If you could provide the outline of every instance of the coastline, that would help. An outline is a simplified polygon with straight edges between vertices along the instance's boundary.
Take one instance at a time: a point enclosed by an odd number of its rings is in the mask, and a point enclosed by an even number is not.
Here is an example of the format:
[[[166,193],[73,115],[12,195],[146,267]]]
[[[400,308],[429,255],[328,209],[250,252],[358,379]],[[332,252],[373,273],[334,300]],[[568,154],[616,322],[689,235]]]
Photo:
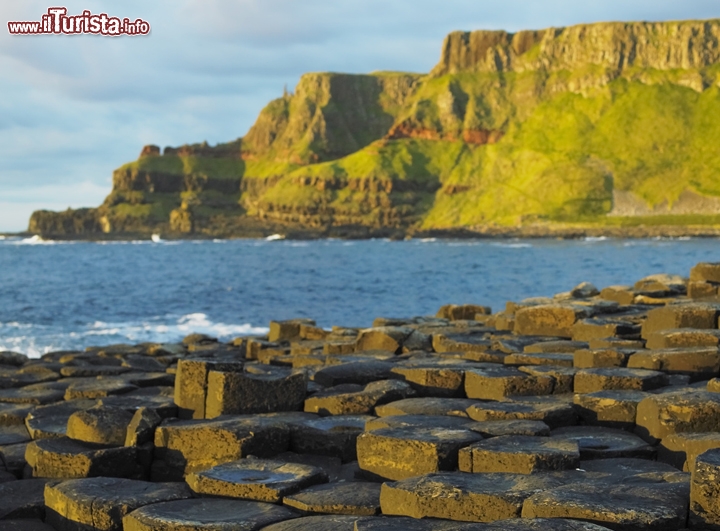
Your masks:
[[[27,231],[12,233],[0,233],[0,236],[28,238],[38,235],[46,240],[91,241],[119,241],[149,239],[156,233],[166,240],[263,239],[277,234],[288,240],[310,240],[335,239],[358,240],[385,238],[396,240],[420,238],[457,239],[512,239],[523,238],[532,239],[549,238],[560,239],[607,238],[630,239],[657,238],[709,238],[720,237],[720,225],[660,225],[602,226],[595,224],[551,224],[547,223],[516,226],[489,225],[485,226],[419,230],[411,228],[378,228],[355,225],[318,228],[289,225],[285,226],[257,227],[250,230],[215,233],[210,232],[182,233],[165,233],[161,231],[114,233],[58,234],[39,234]]]

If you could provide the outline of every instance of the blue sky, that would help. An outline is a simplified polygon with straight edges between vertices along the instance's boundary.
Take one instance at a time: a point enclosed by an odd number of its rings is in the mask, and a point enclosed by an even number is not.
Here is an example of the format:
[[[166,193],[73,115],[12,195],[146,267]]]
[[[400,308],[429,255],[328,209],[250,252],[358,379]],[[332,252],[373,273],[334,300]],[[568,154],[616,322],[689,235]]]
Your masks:
[[[23,231],[33,210],[99,205],[110,190],[112,170],[137,157],[143,144],[177,145],[205,140],[213,144],[244,136],[265,103],[281,95],[285,85],[292,90],[302,73],[313,71],[371,72],[377,70],[429,71],[438,60],[443,37],[452,30],[495,29],[518,30],[610,20],[670,20],[720,17],[719,0],[610,0],[586,2],[555,0],[485,2],[476,0],[156,0],[42,2],[26,0],[0,4],[0,202],[0,231]],[[65,5],[70,14],[79,14],[85,9],[114,16],[143,19],[151,23],[151,33],[145,37],[57,36],[10,36],[6,21],[38,21],[50,6]]]

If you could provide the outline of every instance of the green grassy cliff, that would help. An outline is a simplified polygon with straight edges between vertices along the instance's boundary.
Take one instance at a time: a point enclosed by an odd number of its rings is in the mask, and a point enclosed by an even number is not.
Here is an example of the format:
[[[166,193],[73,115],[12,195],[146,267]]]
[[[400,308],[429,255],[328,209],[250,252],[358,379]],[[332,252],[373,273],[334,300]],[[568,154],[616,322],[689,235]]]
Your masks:
[[[244,138],[213,147],[201,143],[163,151],[147,146],[139,159],[114,171],[113,190],[101,207],[59,213],[35,212],[29,230],[47,235],[167,232],[230,236],[297,228],[325,231],[332,226],[409,231],[460,228],[484,232],[488,227],[569,226],[616,227],[644,225],[717,224],[720,217],[720,120],[720,20],[655,23],[606,23],[510,34],[502,31],[453,32],[444,41],[440,62],[429,74],[377,73],[368,75],[308,74],[302,77],[295,91],[269,103]]]

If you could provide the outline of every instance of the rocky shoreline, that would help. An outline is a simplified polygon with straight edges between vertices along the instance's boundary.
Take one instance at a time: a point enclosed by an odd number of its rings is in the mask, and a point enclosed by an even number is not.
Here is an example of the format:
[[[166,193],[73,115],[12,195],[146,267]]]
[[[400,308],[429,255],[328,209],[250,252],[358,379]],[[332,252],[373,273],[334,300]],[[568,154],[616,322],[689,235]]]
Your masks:
[[[475,304],[442,306],[435,316],[404,318],[379,317],[366,330],[336,326],[326,331],[307,319],[271,322],[268,335],[239,337],[228,344],[196,333],[175,344],[116,345],[44,354],[40,360],[0,351],[0,529],[17,531],[300,530],[364,531],[379,530],[720,530],[719,476],[720,472],[720,263],[701,263],[688,276],[654,275],[629,286],[594,287],[586,282],[554,297],[509,302],[502,312]]]
[[[356,240],[379,238],[389,238],[395,240],[426,238],[453,239],[501,239],[524,238],[532,239],[549,238],[563,239],[604,238],[632,239],[653,238],[711,238],[720,237],[720,226],[710,225],[658,225],[612,226],[549,223],[518,226],[504,226],[494,225],[466,228],[419,230],[403,228],[376,228],[356,225],[318,228],[313,228],[291,225],[278,225],[258,226],[238,232],[214,233],[196,233],[188,234],[159,232],[163,239],[172,240],[237,239],[265,238],[275,235],[280,235],[287,240],[318,240],[330,238]],[[120,241],[150,239],[151,233],[145,232],[130,232],[126,233],[106,233],[47,234],[41,235],[43,239],[62,241]],[[4,233],[4,237],[24,237],[41,236],[33,232],[20,233]]]

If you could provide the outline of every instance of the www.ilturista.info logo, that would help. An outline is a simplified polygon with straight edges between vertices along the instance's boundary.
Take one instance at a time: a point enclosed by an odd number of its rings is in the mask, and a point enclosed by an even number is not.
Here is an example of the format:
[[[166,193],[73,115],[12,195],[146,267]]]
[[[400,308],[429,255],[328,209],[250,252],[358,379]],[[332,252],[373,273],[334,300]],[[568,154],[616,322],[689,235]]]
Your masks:
[[[67,15],[67,7],[51,7],[41,18],[41,22],[8,22],[8,29],[10,34],[19,35],[68,34],[97,34],[106,36],[137,35],[147,35],[150,31],[150,24],[142,19],[131,21],[127,18],[110,17],[105,13],[93,14],[88,10],[84,10],[82,14],[71,16]]]

